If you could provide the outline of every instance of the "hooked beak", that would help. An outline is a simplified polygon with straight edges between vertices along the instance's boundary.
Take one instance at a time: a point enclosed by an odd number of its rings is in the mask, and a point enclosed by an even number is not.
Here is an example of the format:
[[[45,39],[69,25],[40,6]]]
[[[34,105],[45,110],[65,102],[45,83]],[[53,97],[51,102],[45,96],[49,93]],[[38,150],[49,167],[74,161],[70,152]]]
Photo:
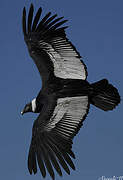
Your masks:
[[[21,115],[25,114],[24,113],[24,111],[21,111]]]
[[[23,114],[28,112],[32,112],[31,109],[31,104],[29,103],[30,104],[26,104],[24,108],[21,112],[21,115],[23,115]]]

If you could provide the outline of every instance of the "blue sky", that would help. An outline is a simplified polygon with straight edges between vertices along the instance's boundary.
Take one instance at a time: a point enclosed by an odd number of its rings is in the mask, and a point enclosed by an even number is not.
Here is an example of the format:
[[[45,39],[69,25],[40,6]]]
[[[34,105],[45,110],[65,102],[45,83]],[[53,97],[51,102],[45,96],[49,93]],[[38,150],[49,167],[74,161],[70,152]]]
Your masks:
[[[64,0],[60,1],[56,0],[37,0],[27,1],[23,0],[19,1],[13,0],[0,0],[0,21],[1,25],[0,32],[0,78],[1,84],[0,89],[1,95],[0,99],[1,103],[0,108],[1,115],[0,136],[0,179],[27,180],[37,180],[42,179],[40,172],[34,176],[30,176],[27,169],[27,158],[29,146],[31,138],[32,124],[37,115],[30,113],[22,117],[20,113],[26,103],[36,96],[41,86],[41,82],[38,72],[29,55],[24,41],[21,26],[21,19],[23,6],[29,7],[30,3],[33,2],[36,9],[42,6],[44,15],[48,11],[59,14],[59,16],[66,16],[64,17],[70,21],[66,24],[70,26],[67,32],[69,38],[83,57],[83,59],[88,68],[88,81],[93,82],[101,79],[106,78],[119,89],[120,96],[123,97],[123,81],[122,77],[123,71],[123,0],[105,0],[101,1],[97,0],[86,0],[68,1]],[[77,179],[90,180],[97,180],[101,177],[123,176],[123,172],[122,168],[123,164],[123,132],[123,113],[122,111],[123,107],[122,102],[113,112],[104,112],[92,106],[85,122],[78,135],[75,137],[74,142],[73,149],[76,155],[76,159],[74,162],[76,166],[76,171],[71,171],[71,175],[69,177],[64,171],[63,178],[56,176],[56,179],[73,180]],[[49,180],[49,176],[45,179]]]

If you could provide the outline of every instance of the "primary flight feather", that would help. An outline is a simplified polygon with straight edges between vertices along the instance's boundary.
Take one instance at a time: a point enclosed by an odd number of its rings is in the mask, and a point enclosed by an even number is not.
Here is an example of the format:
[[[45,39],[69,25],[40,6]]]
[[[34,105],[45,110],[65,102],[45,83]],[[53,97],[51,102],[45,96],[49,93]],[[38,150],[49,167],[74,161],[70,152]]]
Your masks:
[[[68,39],[65,33],[67,26],[61,27],[66,21],[63,17],[57,18],[57,14],[52,16],[50,11],[40,20],[42,10],[40,7],[35,16],[34,15],[34,8],[32,3],[27,17],[25,6],[23,10],[22,25],[23,29],[24,39],[28,47],[29,53],[37,67],[42,80],[42,88],[36,98],[26,105],[21,114],[28,112],[40,113],[38,117],[34,122],[32,132],[32,138],[29,151],[28,160],[28,167],[30,174],[37,172],[37,164],[43,177],[46,177],[46,168],[52,179],[55,179],[54,168],[61,177],[62,173],[61,166],[70,175],[70,166],[75,171],[75,167],[72,160],[75,156],[72,150],[72,141],[75,135],[76,135],[83,124],[89,110],[90,103],[105,111],[114,109],[120,103],[120,97],[117,89],[107,82],[109,80],[104,79],[92,84],[91,84],[86,80],[87,76],[87,69],[79,54],[76,49]]]

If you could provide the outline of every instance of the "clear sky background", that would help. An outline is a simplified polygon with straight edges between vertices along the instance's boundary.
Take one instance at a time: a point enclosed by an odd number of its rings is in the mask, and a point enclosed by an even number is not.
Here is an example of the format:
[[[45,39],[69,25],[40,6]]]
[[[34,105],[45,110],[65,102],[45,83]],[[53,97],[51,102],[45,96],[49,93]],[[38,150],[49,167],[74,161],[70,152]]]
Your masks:
[[[43,14],[49,11],[56,13],[60,16],[66,16],[64,17],[70,21],[66,24],[70,26],[67,32],[69,38],[83,57],[83,59],[88,68],[88,82],[94,82],[103,78],[107,78],[115,86],[119,89],[119,94],[123,97],[123,0],[69,0],[35,0],[29,1],[23,0],[19,1],[15,0],[0,0],[0,85],[0,140],[0,180],[37,180],[42,179],[39,171],[35,176],[28,173],[27,164],[28,149],[30,144],[32,127],[34,119],[38,116],[32,113],[21,116],[20,112],[26,103],[36,96],[41,87],[41,83],[39,74],[29,55],[25,44],[23,38],[21,23],[22,14],[22,10],[25,5],[28,9],[31,2],[35,4],[36,11],[41,5],[43,9]],[[76,153],[76,159],[74,162],[76,167],[76,171],[72,171],[70,176],[63,172],[63,178],[61,178],[56,175],[57,180],[63,179],[66,180],[97,180],[101,177],[123,176],[123,105],[122,102],[113,112],[104,112],[92,106],[84,124],[79,133],[74,139],[73,151]],[[45,180],[49,180],[49,176],[47,176]]]

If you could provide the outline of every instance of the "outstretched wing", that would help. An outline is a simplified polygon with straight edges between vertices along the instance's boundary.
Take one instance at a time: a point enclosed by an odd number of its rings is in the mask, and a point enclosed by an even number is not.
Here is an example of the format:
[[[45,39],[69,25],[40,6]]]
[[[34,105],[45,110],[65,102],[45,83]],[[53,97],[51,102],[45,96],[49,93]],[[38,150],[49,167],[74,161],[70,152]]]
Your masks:
[[[46,168],[53,180],[54,178],[55,180],[54,170],[54,168],[61,177],[62,173],[60,165],[62,166],[65,171],[70,175],[70,171],[68,165],[69,165],[74,171],[75,167],[70,157],[75,158],[74,154],[72,151],[72,141],[73,137],[77,134],[88,112],[89,106],[88,101],[88,97],[86,96],[82,96],[80,97],[73,97],[61,98],[57,100],[57,104],[51,117],[48,121],[41,118],[41,114],[35,122],[33,128],[33,132],[32,139],[29,152],[28,161],[28,168],[30,173],[32,174],[32,172],[36,173],[37,171],[37,162],[43,177],[47,176],[46,175]]]
[[[66,37],[65,30],[66,27],[61,27],[60,29],[60,26],[66,22],[66,20],[62,20],[63,18],[64,17],[56,18],[56,14],[52,16],[50,12],[40,21],[39,21],[42,10],[40,7],[33,21],[33,13],[34,9],[32,4],[31,4],[28,16],[27,25],[26,24],[26,10],[24,6],[23,13],[23,18],[22,18],[24,38],[28,47],[29,51],[29,52],[35,63],[36,64],[41,76],[42,76],[42,80],[45,82],[49,77],[52,74],[58,77],[66,79],[66,78],[77,79],[81,79],[85,80],[87,75],[87,72],[86,67],[82,60],[80,60],[80,55],[75,48],[71,43]]]

